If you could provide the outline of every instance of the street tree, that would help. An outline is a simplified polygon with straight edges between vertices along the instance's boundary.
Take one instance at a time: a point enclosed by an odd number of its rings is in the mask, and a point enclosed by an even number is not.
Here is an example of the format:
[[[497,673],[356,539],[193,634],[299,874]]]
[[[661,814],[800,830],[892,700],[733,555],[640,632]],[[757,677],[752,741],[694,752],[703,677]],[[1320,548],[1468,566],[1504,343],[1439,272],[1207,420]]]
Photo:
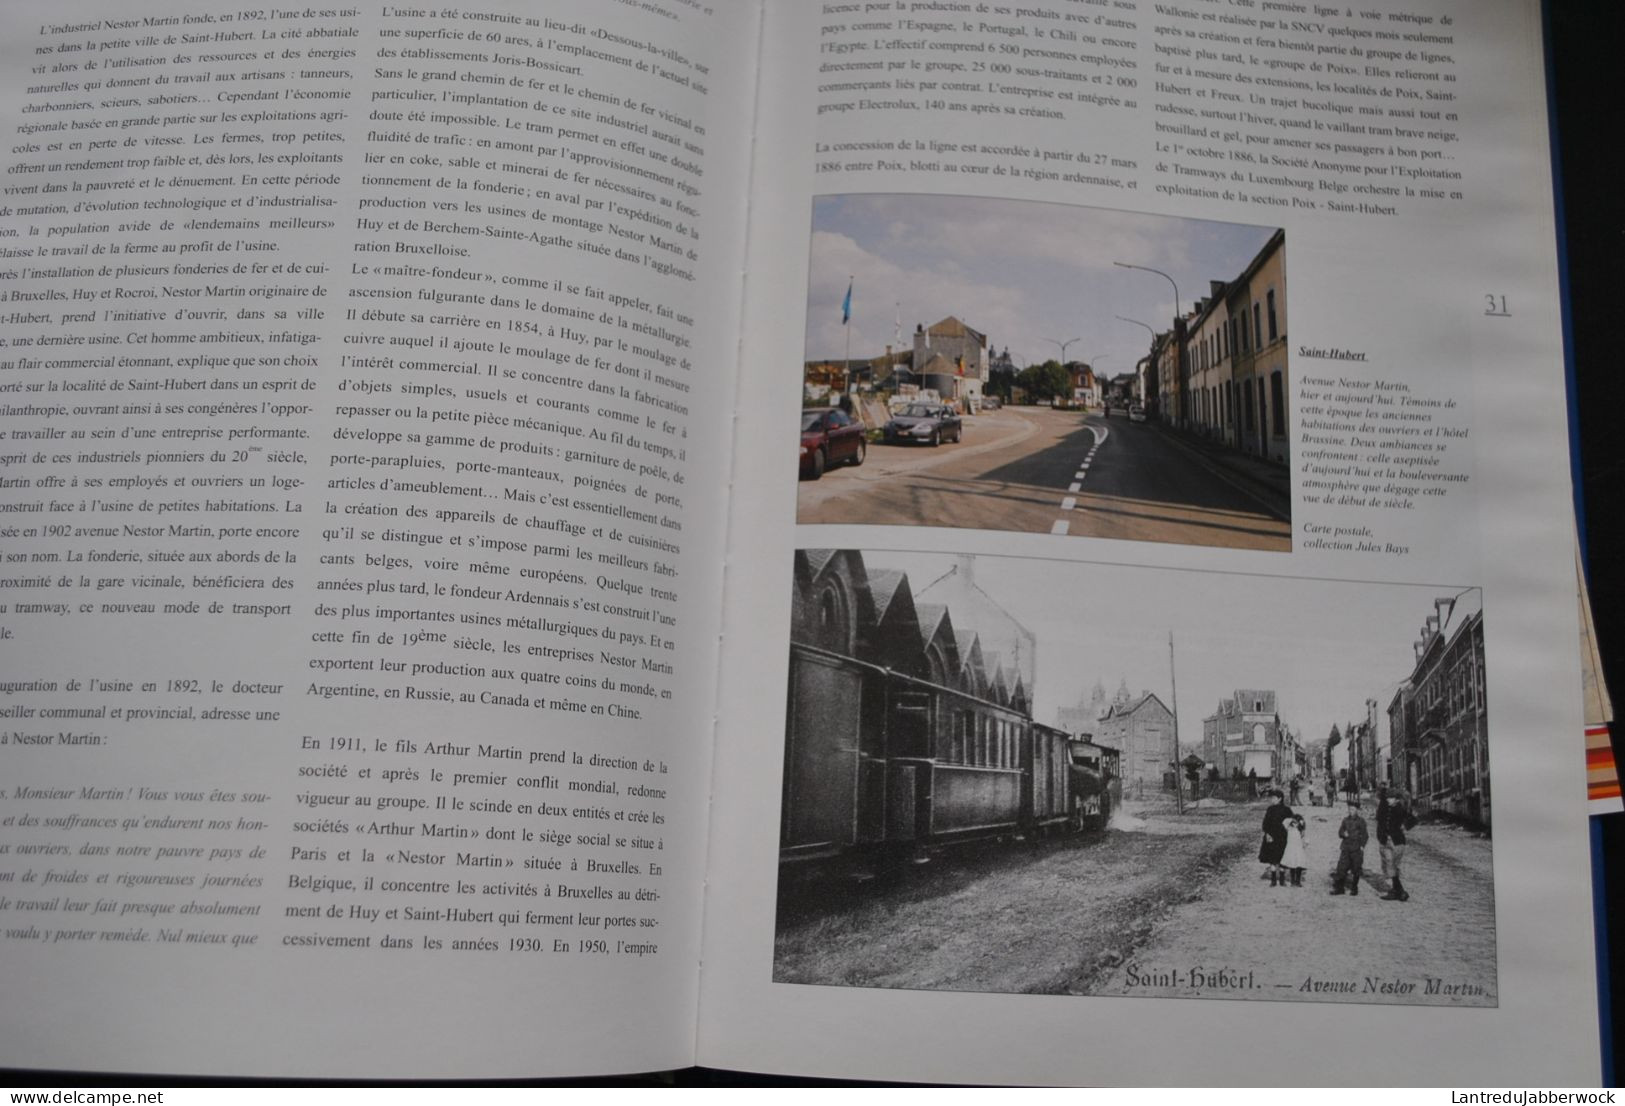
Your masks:
[[[1017,375],[1016,384],[1025,390],[1030,402],[1045,402],[1070,393],[1070,381],[1067,373],[1060,363],[1052,359],[1042,363],[1029,366]]]

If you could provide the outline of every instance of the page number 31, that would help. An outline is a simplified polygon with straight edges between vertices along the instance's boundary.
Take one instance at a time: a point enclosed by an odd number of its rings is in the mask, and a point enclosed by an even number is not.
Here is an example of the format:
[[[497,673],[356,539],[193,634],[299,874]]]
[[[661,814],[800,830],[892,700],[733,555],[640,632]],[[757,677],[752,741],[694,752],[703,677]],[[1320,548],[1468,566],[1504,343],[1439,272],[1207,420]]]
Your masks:
[[[1500,294],[1484,293],[1485,307],[1484,315],[1491,317],[1511,317],[1506,294]]]

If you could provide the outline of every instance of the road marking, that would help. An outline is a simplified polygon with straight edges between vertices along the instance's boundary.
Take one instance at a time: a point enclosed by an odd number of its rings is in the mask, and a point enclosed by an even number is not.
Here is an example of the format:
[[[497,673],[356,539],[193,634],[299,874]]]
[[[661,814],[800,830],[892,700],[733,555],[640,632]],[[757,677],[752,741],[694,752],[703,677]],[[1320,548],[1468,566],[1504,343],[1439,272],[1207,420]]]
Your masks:
[[[1067,490],[1070,494],[1080,492],[1082,482],[1086,479],[1090,464],[1096,451],[1109,435],[1109,429],[1086,424],[1096,440],[1079,465],[1073,479]],[[1061,511],[1071,512],[1077,509],[1077,500],[1073,495],[1069,495],[1061,502]],[[1051,534],[1063,534],[1069,533],[1069,522],[1059,521],[1052,525]]]

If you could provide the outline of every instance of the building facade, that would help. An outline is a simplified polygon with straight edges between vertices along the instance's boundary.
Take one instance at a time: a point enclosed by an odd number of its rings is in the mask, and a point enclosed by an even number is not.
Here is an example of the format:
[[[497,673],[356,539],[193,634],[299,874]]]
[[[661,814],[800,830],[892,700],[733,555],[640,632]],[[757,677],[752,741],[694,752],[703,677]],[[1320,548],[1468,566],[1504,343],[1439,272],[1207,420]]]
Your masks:
[[[1212,281],[1210,285],[1210,295],[1197,302],[1189,330],[1192,391],[1196,401],[1191,429],[1206,436],[1234,443],[1232,359],[1228,339],[1230,327],[1224,281]]]
[[[1413,646],[1414,666],[1387,707],[1390,729],[1388,779],[1410,792],[1417,813],[1441,812],[1486,829],[1491,825],[1490,770],[1487,741],[1487,713],[1482,606],[1477,592],[1437,600]]]
[[[1229,280],[1210,280],[1209,295],[1197,300],[1189,314],[1174,319],[1172,329],[1155,335],[1149,356],[1149,377],[1154,383],[1157,417],[1166,424],[1222,441],[1234,448],[1284,465],[1289,459],[1290,426],[1284,231],[1278,229],[1241,272]]]
[[[1172,712],[1155,693],[1145,692],[1127,702],[1114,702],[1099,720],[1095,739],[1097,743],[1120,750],[1120,767],[1126,793],[1136,797],[1163,789],[1173,778],[1172,763],[1179,758],[1174,743],[1174,720]]]
[[[1238,689],[1230,696],[1220,701],[1214,713],[1203,720],[1202,757],[1210,768],[1217,768],[1221,778],[1256,776],[1261,782],[1289,778],[1296,762],[1296,753],[1288,761],[1283,753],[1284,730],[1277,711],[1276,693],[1272,690]]]
[[[1241,275],[1227,285],[1225,293],[1232,364],[1233,413],[1238,413],[1232,444],[1243,451],[1285,464],[1288,458],[1288,397],[1284,231],[1277,231]]]

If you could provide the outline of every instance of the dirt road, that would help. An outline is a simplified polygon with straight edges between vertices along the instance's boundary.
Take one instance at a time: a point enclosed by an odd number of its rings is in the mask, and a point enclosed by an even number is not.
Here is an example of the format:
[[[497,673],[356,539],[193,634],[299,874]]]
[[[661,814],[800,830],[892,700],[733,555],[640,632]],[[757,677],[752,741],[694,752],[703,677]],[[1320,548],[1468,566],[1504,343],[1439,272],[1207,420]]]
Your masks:
[[[1181,906],[1123,966],[1101,982],[1095,993],[1405,1004],[1494,1006],[1497,992],[1490,841],[1450,824],[1425,824],[1412,833],[1404,863],[1404,883],[1412,898],[1405,902],[1383,901],[1378,846],[1373,836],[1366,849],[1366,876],[1357,895],[1333,896],[1329,872],[1336,863],[1341,809],[1298,808],[1307,818],[1306,842],[1310,865],[1302,887],[1272,887],[1260,877],[1262,866],[1244,861],[1207,885],[1202,900]],[[1364,816],[1372,826],[1373,813],[1368,803]]]
[[[1136,829],[1031,846],[1021,843],[963,847],[889,885],[809,885],[781,895],[774,978],[781,982],[919,989],[1044,993],[1088,993],[1099,977],[1121,962],[1180,903],[1199,895],[1209,880],[1224,873],[1255,842],[1256,814],[1228,809],[1175,819],[1172,813],[1140,819]]]
[[[1127,804],[1106,833],[1034,845],[1009,843],[959,848],[893,882],[791,884],[781,896],[774,974],[778,982],[915,989],[1452,1005],[1496,1004],[1495,935],[1489,841],[1449,825],[1424,825],[1415,832],[1405,864],[1409,903],[1382,901],[1376,841],[1368,847],[1368,877],[1357,896],[1330,895],[1340,810],[1305,808],[1310,866],[1302,887],[1270,887],[1256,858],[1263,802],[1207,806],[1179,817],[1167,806]]]

